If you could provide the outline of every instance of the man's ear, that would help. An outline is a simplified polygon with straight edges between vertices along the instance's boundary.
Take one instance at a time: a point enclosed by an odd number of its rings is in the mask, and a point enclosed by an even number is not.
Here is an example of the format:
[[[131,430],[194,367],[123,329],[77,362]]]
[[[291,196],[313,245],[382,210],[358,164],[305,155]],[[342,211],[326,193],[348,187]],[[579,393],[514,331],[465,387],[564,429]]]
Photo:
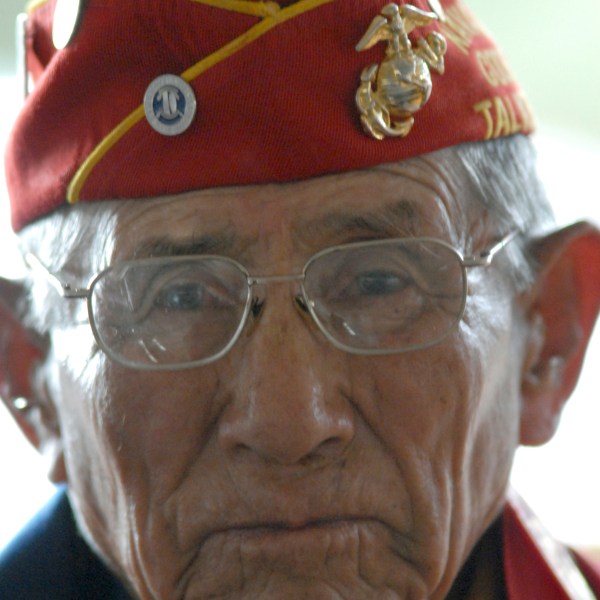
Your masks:
[[[0,397],[22,431],[30,442],[44,457],[48,464],[49,478],[55,483],[60,483],[66,480],[61,438],[56,408],[39,373],[47,355],[48,341],[22,323],[28,297],[27,287],[21,283],[0,278]]]
[[[549,440],[556,431],[562,409],[576,385],[586,350],[600,306],[600,232],[589,223],[581,222],[555,232],[538,241],[535,247],[538,270],[536,285],[523,297],[528,329],[521,382],[522,403],[521,412],[521,443],[525,445],[540,445]]]

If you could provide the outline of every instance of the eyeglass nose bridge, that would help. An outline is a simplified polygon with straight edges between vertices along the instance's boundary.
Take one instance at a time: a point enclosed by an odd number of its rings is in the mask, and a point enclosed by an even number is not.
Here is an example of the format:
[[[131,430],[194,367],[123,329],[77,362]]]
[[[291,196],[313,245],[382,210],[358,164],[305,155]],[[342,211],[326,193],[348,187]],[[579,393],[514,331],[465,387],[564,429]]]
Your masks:
[[[257,285],[265,285],[271,283],[279,283],[298,282],[302,283],[306,277],[304,273],[299,274],[287,275],[259,276],[248,276],[248,284],[251,288]]]
[[[294,295],[293,300],[296,306],[303,312],[308,314],[310,313],[309,306],[310,301],[307,297],[304,287],[305,273],[298,273],[300,274],[284,275],[260,276],[247,276],[248,285],[251,291],[257,286],[264,286],[273,283],[299,283],[301,292]],[[253,296],[251,303],[251,313],[257,316],[261,313],[264,302],[259,300],[257,296]],[[257,306],[257,310],[253,309]]]

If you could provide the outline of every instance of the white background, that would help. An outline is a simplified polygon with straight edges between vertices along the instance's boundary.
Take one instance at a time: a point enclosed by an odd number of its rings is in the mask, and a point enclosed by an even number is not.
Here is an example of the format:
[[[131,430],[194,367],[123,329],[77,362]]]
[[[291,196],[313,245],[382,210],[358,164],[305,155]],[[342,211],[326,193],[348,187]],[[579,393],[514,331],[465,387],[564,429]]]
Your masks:
[[[562,0],[506,0],[500,3],[489,0],[471,0],[470,4],[495,31],[538,112],[541,125],[537,139],[540,155],[540,167],[560,221],[565,223],[584,216],[600,222],[600,194],[597,189],[600,169],[600,119],[597,115],[600,84],[598,62],[600,52],[600,1],[580,0],[573,10]],[[582,379],[564,415],[562,426],[556,438],[544,448],[520,450],[513,475],[513,482],[556,536],[574,544],[600,546],[600,481],[598,464],[600,455],[600,335],[596,331],[586,362]],[[52,487],[45,482],[44,466],[13,425],[4,408],[0,408],[0,549],[52,492]],[[0,74],[14,75],[11,37],[14,17],[21,5],[20,0],[2,0],[0,7]],[[18,102],[14,82],[0,78],[0,145],[7,131]],[[5,213],[0,211],[0,271],[10,276],[18,274],[14,267],[18,259],[10,247],[10,234]],[[0,179],[0,203],[4,203],[3,183]]]

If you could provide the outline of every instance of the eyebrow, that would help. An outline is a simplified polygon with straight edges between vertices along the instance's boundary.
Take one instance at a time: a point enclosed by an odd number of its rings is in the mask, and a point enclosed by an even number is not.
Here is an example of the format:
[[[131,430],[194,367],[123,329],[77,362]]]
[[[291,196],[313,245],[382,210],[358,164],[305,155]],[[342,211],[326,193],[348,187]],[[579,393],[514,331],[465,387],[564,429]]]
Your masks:
[[[233,245],[233,235],[230,233],[221,232],[204,235],[194,235],[189,238],[179,240],[173,237],[165,236],[156,237],[145,240],[135,248],[133,255],[134,259],[157,257],[184,256],[206,254],[217,254],[222,253],[230,249]]]
[[[416,208],[413,202],[402,200],[370,212],[343,210],[330,213],[323,217],[304,221],[295,227],[295,237],[304,237],[307,231],[321,235],[338,235],[350,233],[369,235],[415,235],[418,224],[423,221],[422,215]]]
[[[333,236],[352,235],[367,238],[371,236],[415,236],[418,224],[423,221],[421,212],[417,210],[413,202],[402,200],[367,213],[361,210],[339,210],[308,220],[302,220],[292,228],[294,239],[305,239],[307,234],[319,236]],[[195,234],[188,238],[178,240],[167,235],[149,238],[136,246],[132,258],[139,259],[155,257],[186,256],[214,254],[227,254],[240,245],[240,240],[232,231],[221,231],[205,234]]]

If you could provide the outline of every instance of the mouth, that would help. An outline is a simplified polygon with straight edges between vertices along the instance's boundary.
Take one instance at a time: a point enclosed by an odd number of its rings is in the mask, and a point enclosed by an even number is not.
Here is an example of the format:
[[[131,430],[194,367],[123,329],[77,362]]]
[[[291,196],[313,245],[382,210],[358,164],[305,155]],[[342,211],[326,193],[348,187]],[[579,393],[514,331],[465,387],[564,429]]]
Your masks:
[[[290,533],[300,533],[304,531],[321,530],[325,531],[353,524],[376,522],[371,519],[352,517],[345,517],[329,518],[330,517],[296,523],[276,522],[252,525],[246,525],[230,528],[234,531],[238,531],[242,534],[255,535],[260,535],[263,533],[272,533],[276,535]]]
[[[197,589],[202,591],[202,597],[207,597],[206,590],[210,589],[215,597],[263,597],[254,590],[265,591],[267,583],[272,594],[267,597],[329,598],[332,586],[341,589],[368,589],[377,582],[390,581],[389,586],[404,585],[400,579],[405,576],[408,562],[402,558],[392,528],[376,518],[337,517],[312,519],[300,522],[266,522],[235,524],[212,532],[207,535],[201,548],[189,564],[182,580],[191,598]],[[366,597],[378,597],[364,593]],[[245,596],[243,590],[250,590]]]
[[[366,537],[376,539],[391,539],[391,534],[388,527],[376,519],[348,517],[318,519],[297,523],[271,522],[230,527],[213,532],[205,539],[205,543],[211,545],[216,544],[225,547],[234,545],[247,551],[262,552],[281,558],[286,554],[291,553],[296,556],[302,554],[321,553],[325,548],[354,546]]]

